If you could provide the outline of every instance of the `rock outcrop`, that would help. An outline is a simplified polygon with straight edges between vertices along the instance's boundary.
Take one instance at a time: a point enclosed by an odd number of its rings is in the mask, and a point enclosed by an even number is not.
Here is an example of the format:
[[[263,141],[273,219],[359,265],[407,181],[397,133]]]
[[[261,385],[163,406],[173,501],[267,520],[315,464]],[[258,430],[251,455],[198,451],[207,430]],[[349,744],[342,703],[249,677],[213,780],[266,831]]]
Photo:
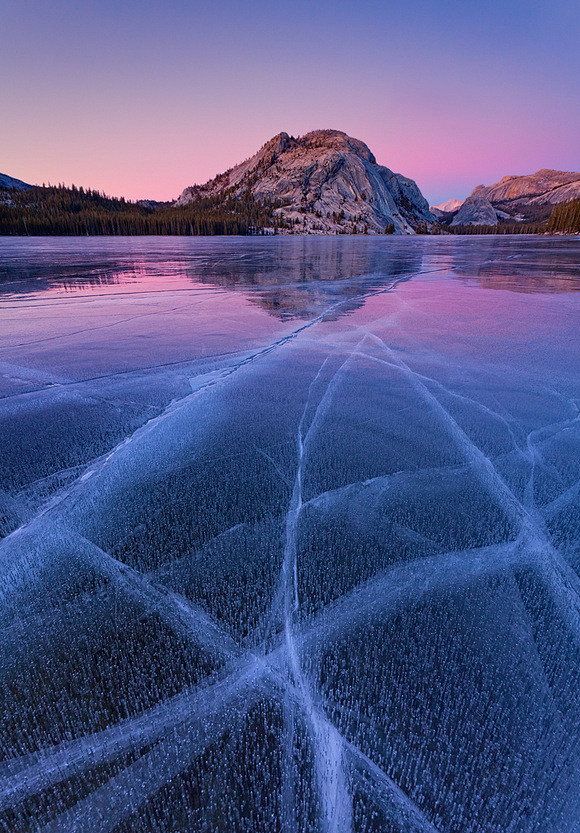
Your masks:
[[[466,225],[497,225],[498,220],[542,222],[549,217],[552,205],[580,198],[580,173],[559,171],[550,169],[542,169],[534,174],[518,176],[504,176],[499,182],[489,186],[478,185],[463,203],[456,200],[450,200],[437,206],[431,206],[431,212],[444,224],[449,223],[453,226]]]
[[[184,205],[201,198],[230,194],[239,197],[247,193],[260,202],[273,204],[276,218],[287,230],[304,233],[384,233],[413,234],[418,228],[435,222],[435,218],[415,182],[379,164],[365,143],[337,130],[317,130],[297,139],[283,132],[270,140],[251,158],[200,186],[192,186],[185,189],[175,204]]]
[[[451,222],[450,226],[477,225],[491,225],[493,226],[498,224],[498,217],[496,211],[489,201],[482,197],[478,197],[470,196],[464,201]]]
[[[470,197],[486,198],[492,205],[509,205],[515,208],[528,205],[554,204],[571,200],[580,197],[580,172],[566,172],[548,169],[542,169],[534,174],[519,176],[505,176],[497,183],[490,186],[479,185],[471,192]]]

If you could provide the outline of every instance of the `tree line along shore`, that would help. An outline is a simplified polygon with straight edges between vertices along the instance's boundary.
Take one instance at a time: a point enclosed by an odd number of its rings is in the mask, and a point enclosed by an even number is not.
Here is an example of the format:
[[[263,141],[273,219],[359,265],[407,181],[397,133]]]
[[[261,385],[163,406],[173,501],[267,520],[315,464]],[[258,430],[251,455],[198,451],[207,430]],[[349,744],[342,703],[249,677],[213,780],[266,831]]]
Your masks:
[[[182,236],[213,235],[247,235],[265,233],[301,233],[300,223],[282,218],[278,210],[281,204],[275,201],[258,201],[248,192],[240,197],[228,193],[202,198],[181,207],[170,203],[131,202],[121,198],[113,198],[99,192],[76,187],[40,186],[22,191],[0,187],[0,235],[59,236],[173,235]],[[580,199],[555,205],[545,220],[503,221],[495,226],[476,225],[451,227],[440,223],[430,224],[420,223],[415,230],[423,234],[551,234],[580,233]],[[344,229],[345,234],[353,233],[352,224]],[[385,234],[393,233],[394,227],[386,226]]]

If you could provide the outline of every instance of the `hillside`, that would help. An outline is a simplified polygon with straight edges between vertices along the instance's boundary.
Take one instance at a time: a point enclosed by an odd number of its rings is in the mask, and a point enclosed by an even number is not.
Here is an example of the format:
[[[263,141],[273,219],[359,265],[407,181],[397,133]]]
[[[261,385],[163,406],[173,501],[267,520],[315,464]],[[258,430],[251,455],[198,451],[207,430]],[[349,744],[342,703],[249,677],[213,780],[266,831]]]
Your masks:
[[[13,177],[0,173],[0,188],[4,189],[25,190],[35,187],[31,185]]]
[[[499,182],[490,186],[478,185],[469,196],[487,199],[493,205],[508,208],[521,208],[531,205],[553,205],[580,197],[580,172],[566,172],[549,169],[542,169],[533,174],[518,176],[504,176]]]
[[[254,156],[204,184],[191,186],[185,189],[175,205],[182,206],[193,203],[205,197],[231,194],[237,198],[247,193],[260,203],[269,202],[276,206],[275,215],[280,226],[285,230],[293,230],[304,233],[381,233],[412,234],[436,220],[414,181],[378,164],[366,144],[337,130],[317,130],[297,139],[283,132],[272,138]]]
[[[263,229],[271,224],[272,206],[259,204],[251,198],[206,197],[191,205],[181,207],[144,201],[132,203],[122,199],[112,198],[98,192],[74,187],[69,188],[51,186],[19,190],[0,189],[0,235],[246,235]]]
[[[460,205],[451,222],[451,226],[466,225],[497,225],[498,221],[498,217],[496,211],[488,200],[484,198],[470,196]]]
[[[554,207],[548,225],[548,232],[553,233],[576,234],[580,234],[580,198],[566,203],[561,203]]]

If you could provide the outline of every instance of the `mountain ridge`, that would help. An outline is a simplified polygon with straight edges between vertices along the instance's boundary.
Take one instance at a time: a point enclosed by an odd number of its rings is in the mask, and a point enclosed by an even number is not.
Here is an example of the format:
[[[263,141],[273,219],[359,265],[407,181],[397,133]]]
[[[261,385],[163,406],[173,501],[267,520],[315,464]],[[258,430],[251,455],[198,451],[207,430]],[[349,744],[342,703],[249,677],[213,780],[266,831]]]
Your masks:
[[[580,172],[569,172],[543,168],[532,174],[520,175],[506,175],[497,182],[489,186],[481,185],[476,186],[469,196],[487,199],[492,205],[521,207],[528,205],[553,205],[580,197]]]
[[[494,226],[503,220],[520,222],[525,221],[547,221],[551,207],[580,198],[580,172],[569,172],[543,168],[532,174],[520,175],[505,175],[497,182],[489,186],[481,184],[475,187],[464,201],[450,200],[437,206],[431,206],[431,210],[442,223],[452,226],[483,225]]]
[[[522,175],[506,175],[490,186],[479,185],[475,187],[469,196],[485,198],[492,204],[500,204],[511,203],[515,205],[522,204],[554,204],[576,198],[580,196],[580,172],[569,172],[543,168],[532,174]]]

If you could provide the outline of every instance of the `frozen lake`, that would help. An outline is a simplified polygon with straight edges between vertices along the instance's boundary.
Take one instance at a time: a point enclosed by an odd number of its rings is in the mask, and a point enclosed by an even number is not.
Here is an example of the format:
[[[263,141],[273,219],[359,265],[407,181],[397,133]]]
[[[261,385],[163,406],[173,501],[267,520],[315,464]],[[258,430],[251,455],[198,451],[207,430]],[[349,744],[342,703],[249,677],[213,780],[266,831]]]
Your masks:
[[[578,833],[580,814],[580,238],[499,237],[175,238],[0,239],[0,830],[12,833],[277,833]]]

